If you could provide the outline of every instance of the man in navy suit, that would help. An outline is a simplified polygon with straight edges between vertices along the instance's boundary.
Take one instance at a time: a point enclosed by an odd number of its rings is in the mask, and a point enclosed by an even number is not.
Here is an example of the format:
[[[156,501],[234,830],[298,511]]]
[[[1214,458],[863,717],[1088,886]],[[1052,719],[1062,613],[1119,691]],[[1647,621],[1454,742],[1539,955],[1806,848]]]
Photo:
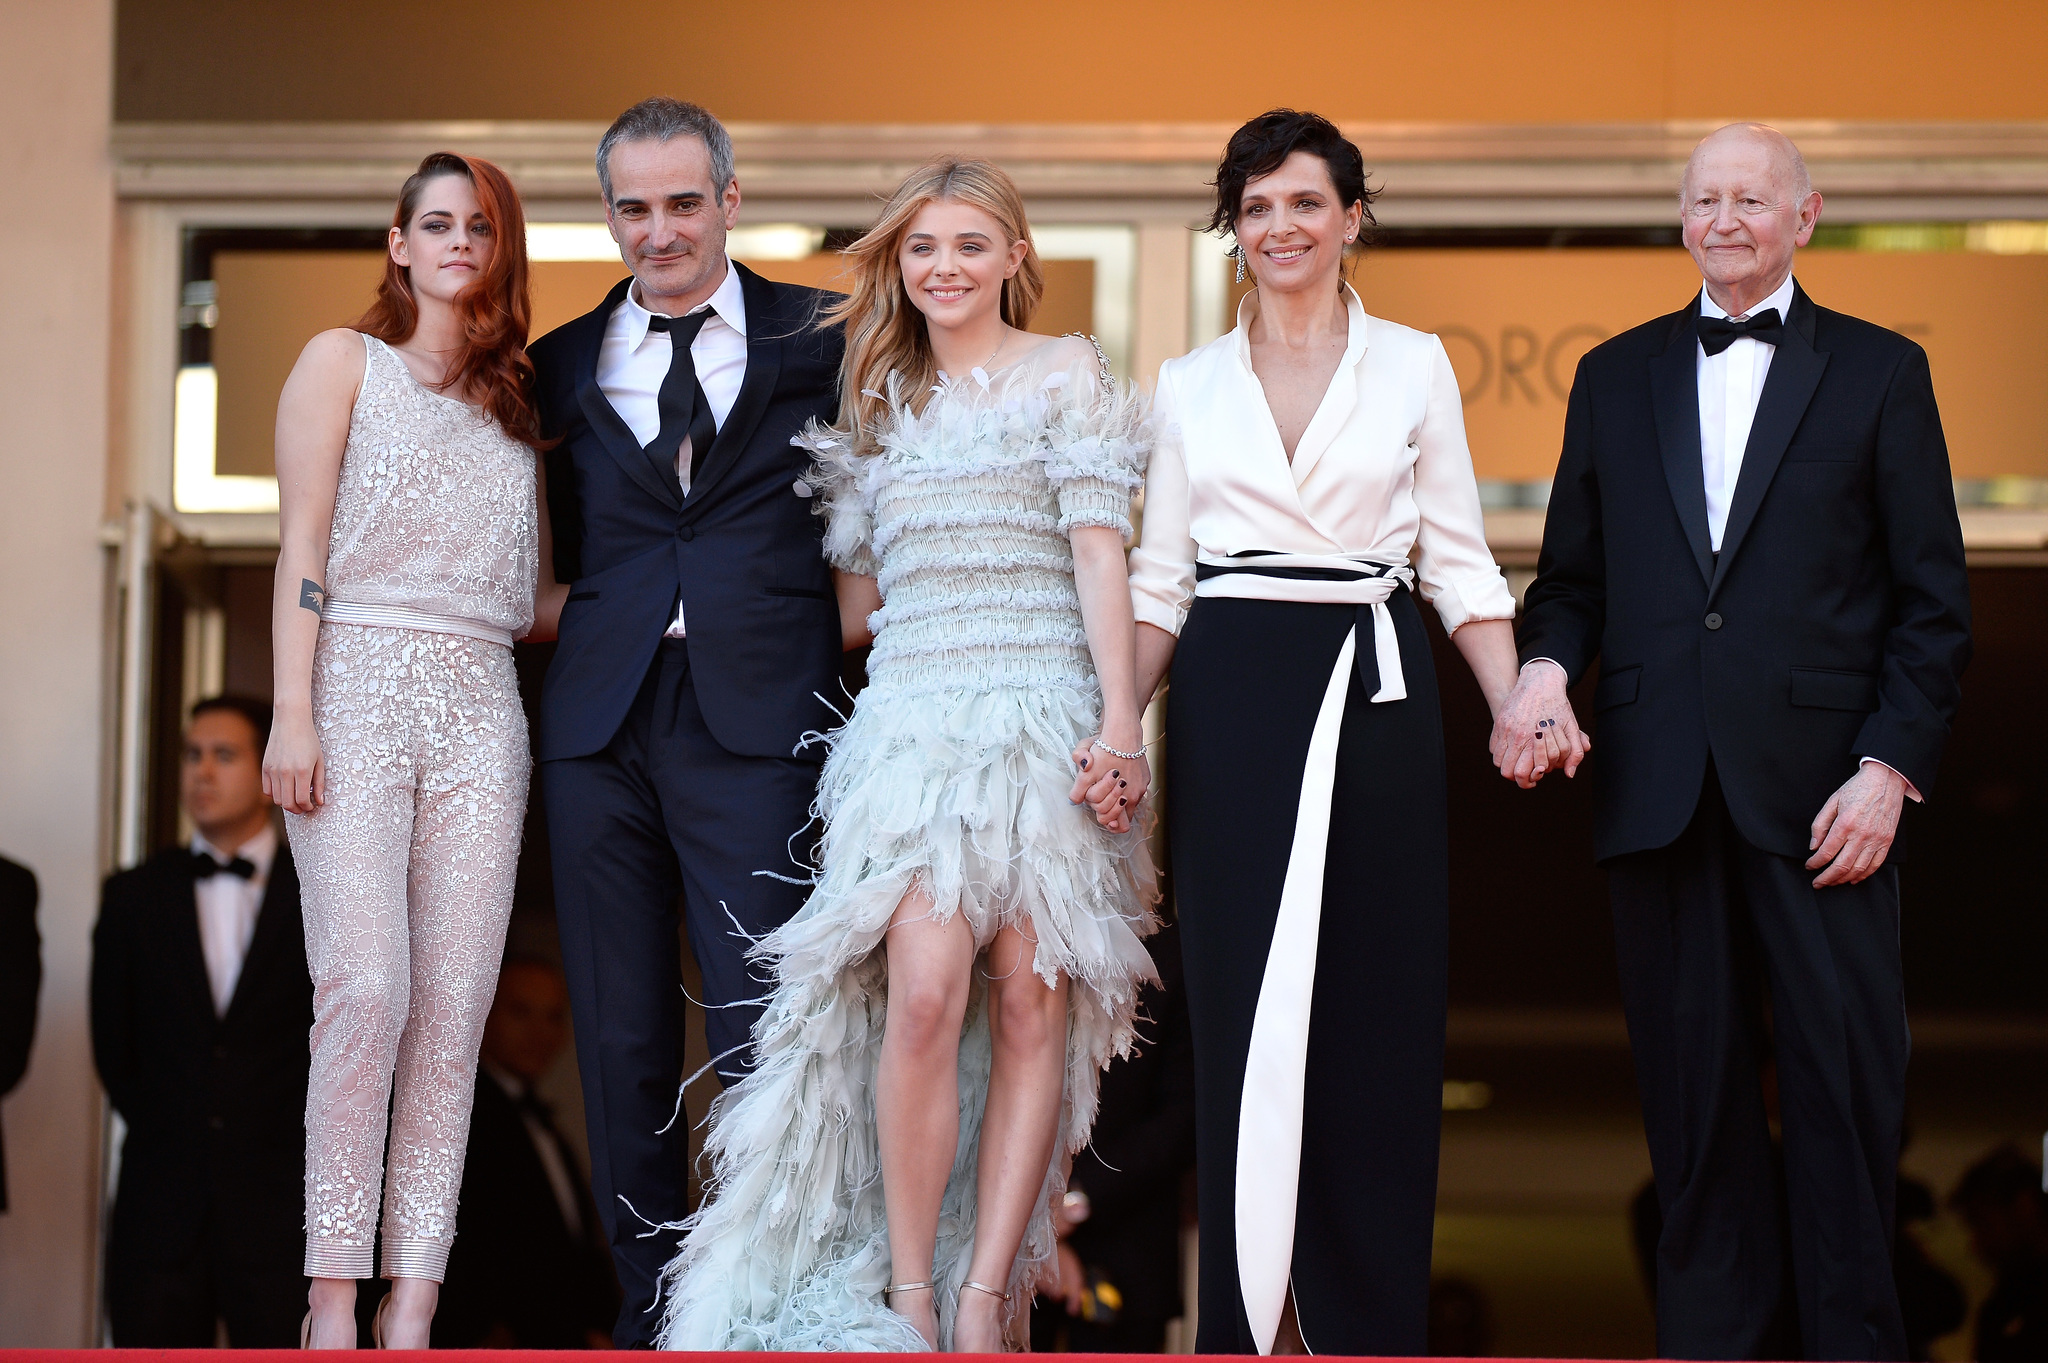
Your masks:
[[[704,980],[707,1033],[720,1077],[731,1081],[749,1068],[748,1036],[764,987],[743,958],[750,942],[792,916],[807,893],[810,809],[823,746],[805,738],[833,725],[841,651],[840,621],[796,431],[835,412],[842,338],[815,323],[827,295],[763,279],[725,257],[726,234],[737,223],[740,198],[727,131],[701,107],[657,97],[624,112],[602,138],[596,158],[610,229],[631,272],[595,309],[531,346],[544,427],[561,442],[548,454],[547,478],[558,578],[572,584],[541,702],[538,759],[550,833],[560,929],[592,1150],[592,1184],[625,1295],[614,1339],[622,1348],[652,1344],[660,1271],[677,1247],[671,1225],[686,1215],[686,1130],[677,1118],[683,1054],[678,906]]]
[[[1894,839],[1904,802],[1930,797],[1971,646],[1964,551],[1926,353],[1909,338],[1817,305],[1792,278],[1795,249],[1809,240],[1822,207],[1795,146],[1776,129],[1744,123],[1719,130],[1697,146],[1684,174],[1680,221],[1705,286],[1683,309],[1619,335],[1588,352],[1574,381],[1540,560],[1521,628],[1522,679],[1500,714],[1495,747],[1506,775],[1539,776],[1528,747],[1545,733],[1578,747],[1565,687],[1599,663],[1596,854],[1608,868],[1622,986],[1664,1226],[1657,1247],[1658,1351],[1667,1358],[1785,1357],[1772,1332],[1791,1282],[1800,1356],[1811,1359],[1904,1359],[1906,1344],[1893,1270],[1893,1222],[1907,1052]],[[1784,1134],[1782,1192],[1759,1077],[1766,1042],[1774,1046]]]

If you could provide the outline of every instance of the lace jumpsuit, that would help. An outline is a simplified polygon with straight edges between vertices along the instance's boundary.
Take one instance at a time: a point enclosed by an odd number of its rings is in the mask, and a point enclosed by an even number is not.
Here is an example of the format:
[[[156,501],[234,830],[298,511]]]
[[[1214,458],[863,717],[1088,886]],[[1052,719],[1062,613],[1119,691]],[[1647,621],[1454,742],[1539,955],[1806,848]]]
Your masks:
[[[343,456],[327,561],[327,598],[313,666],[312,707],[325,762],[327,803],[311,815],[285,815],[298,873],[315,1006],[306,1125],[306,1275],[327,1278],[368,1278],[381,1202],[384,1275],[441,1280],[452,1243],[482,1029],[501,963],[530,774],[528,736],[509,644],[531,626],[537,554],[535,456],[482,411],[421,386],[390,347],[366,335],[367,361]],[[387,1105],[390,1113],[389,1170],[384,1169]]]

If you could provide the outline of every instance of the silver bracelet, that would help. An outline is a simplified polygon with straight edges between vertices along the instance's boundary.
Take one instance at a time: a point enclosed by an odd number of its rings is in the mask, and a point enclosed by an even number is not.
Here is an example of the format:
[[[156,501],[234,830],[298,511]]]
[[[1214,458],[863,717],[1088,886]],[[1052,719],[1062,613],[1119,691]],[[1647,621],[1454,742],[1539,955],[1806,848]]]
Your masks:
[[[1103,742],[1099,736],[1091,739],[1091,745],[1111,755],[1127,761],[1134,761],[1141,760],[1144,755],[1143,747],[1134,752],[1125,752],[1114,748]]]

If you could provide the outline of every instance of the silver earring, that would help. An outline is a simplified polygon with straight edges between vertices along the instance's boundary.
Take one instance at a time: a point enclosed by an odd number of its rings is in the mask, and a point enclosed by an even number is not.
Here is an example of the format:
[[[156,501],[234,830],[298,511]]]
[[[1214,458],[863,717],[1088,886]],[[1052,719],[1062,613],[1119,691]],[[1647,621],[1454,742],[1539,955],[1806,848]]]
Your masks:
[[[1245,280],[1247,273],[1244,248],[1240,244],[1231,250],[1236,259],[1235,277],[1234,282],[1241,285]]]

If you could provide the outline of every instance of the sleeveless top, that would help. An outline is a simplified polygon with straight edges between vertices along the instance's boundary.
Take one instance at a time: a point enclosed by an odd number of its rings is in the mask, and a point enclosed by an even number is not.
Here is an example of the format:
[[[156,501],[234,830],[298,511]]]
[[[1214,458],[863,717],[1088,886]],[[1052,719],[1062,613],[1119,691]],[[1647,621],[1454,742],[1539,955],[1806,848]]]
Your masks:
[[[868,621],[876,639],[867,663],[870,689],[876,696],[1047,687],[1093,691],[1096,682],[1075,586],[1070,531],[1077,526],[1104,526],[1128,536],[1131,493],[1142,481],[1150,441],[1145,402],[1132,385],[1115,383],[1083,345],[1055,342],[995,379],[978,369],[965,379],[941,379],[921,412],[910,409],[892,376],[889,413],[876,432],[877,453],[855,456],[840,433],[812,426],[796,439],[819,459],[811,477],[822,484],[827,557],[842,570],[876,576],[885,603]]]
[[[487,412],[421,385],[390,345],[364,334],[368,362],[351,416],[337,491],[328,558],[325,620],[455,633],[508,644],[531,629],[538,554],[535,453],[507,434]]]

